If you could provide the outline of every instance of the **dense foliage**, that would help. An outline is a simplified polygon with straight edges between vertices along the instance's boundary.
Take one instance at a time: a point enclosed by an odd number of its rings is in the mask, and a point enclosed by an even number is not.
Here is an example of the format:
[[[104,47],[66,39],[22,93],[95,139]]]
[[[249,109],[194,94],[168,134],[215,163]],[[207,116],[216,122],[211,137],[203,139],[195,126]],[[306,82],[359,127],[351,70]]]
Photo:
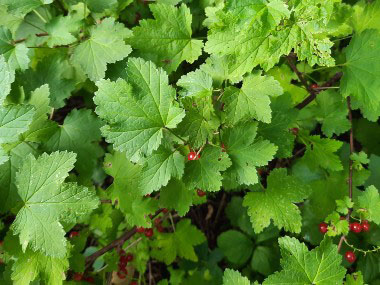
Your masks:
[[[160,284],[211,284],[238,285],[261,284],[380,284],[380,1],[323,0],[0,0],[0,284]]]

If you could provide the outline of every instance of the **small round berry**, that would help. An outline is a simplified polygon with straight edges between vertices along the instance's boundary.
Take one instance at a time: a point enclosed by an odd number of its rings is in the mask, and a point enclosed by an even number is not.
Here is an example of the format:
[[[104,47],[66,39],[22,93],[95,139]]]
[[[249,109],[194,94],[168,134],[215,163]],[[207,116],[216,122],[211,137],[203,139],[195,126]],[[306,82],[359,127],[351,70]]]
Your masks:
[[[362,225],[360,223],[354,222],[355,223],[351,223],[350,226],[350,230],[355,233],[360,233],[362,230]]]
[[[71,233],[70,231],[69,237],[72,238],[79,236],[79,232],[77,231],[72,231]]]
[[[315,83],[313,85],[312,83],[310,87],[313,89],[315,89],[319,88],[319,85]]]
[[[368,221],[367,220],[363,220],[361,223],[362,228],[363,232],[368,232],[370,229],[370,225]]]
[[[129,284],[132,285],[138,285],[137,281],[133,281]]]
[[[83,274],[79,273],[74,273],[73,278],[73,280],[77,281],[81,281],[83,278]]]
[[[143,227],[137,227],[136,230],[137,233],[144,233],[145,232],[145,228]]]
[[[123,255],[124,256],[120,256],[119,260],[120,264],[121,265],[125,266],[128,262],[128,260],[127,256]]]
[[[118,278],[121,279],[125,279],[126,277],[126,275],[122,272],[118,271],[117,274]]]
[[[355,256],[354,252],[350,251],[347,251],[345,254],[345,259],[350,263],[351,263],[355,262],[356,258],[356,254]]]
[[[199,154],[198,156],[197,153],[192,151],[192,153],[191,151],[188,155],[188,160],[196,160],[200,158]]]
[[[153,229],[152,228],[148,228],[147,230],[146,228],[144,233],[146,237],[152,237],[153,235]]]
[[[162,211],[164,214],[168,213],[170,211],[166,208],[163,208]]]
[[[293,133],[292,134],[296,136],[296,134],[297,136],[299,132],[299,128],[294,128],[296,127],[292,128],[289,130]]]
[[[325,234],[328,230],[328,225],[325,223],[323,222],[319,224],[319,231],[323,234]]]
[[[161,218],[156,218],[154,221],[155,226],[157,226],[161,224],[162,224],[162,222]]]
[[[226,148],[224,144],[222,142],[221,146],[222,152],[226,152]]]
[[[157,231],[161,233],[164,232],[164,227],[162,225],[158,225],[157,227]]]
[[[90,276],[91,277],[86,277],[85,280],[86,282],[91,283],[95,283],[95,279],[94,278]]]
[[[197,189],[197,195],[200,197],[202,197],[206,195],[206,192],[202,191],[201,189]]]
[[[129,262],[133,261],[134,257],[130,252],[129,255],[128,253],[126,257],[128,262]]]

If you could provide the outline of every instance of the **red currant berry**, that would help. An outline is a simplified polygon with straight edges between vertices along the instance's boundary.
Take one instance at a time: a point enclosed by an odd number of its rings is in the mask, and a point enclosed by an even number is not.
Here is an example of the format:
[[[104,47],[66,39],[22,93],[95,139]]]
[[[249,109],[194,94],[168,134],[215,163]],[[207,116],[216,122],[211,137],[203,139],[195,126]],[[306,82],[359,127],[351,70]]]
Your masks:
[[[122,272],[118,271],[117,274],[118,278],[121,279],[125,279],[126,277],[126,275]]]
[[[74,273],[73,278],[73,280],[77,281],[81,281],[83,278],[83,274],[79,273]]]
[[[85,281],[89,283],[94,283],[95,281],[96,280],[92,277],[87,277],[86,276]]]
[[[319,88],[319,85],[315,83],[313,85],[312,83],[310,87],[313,89],[315,89]]]
[[[226,152],[226,148],[224,144],[222,142],[221,146],[222,152]]]
[[[152,237],[153,235],[153,229],[151,228],[145,229],[145,233],[144,231],[146,237]]]
[[[202,191],[201,189],[197,189],[197,195],[200,197],[202,197],[206,195],[206,192]]]
[[[138,285],[137,281],[133,281],[129,284],[132,285]]]
[[[363,220],[361,223],[362,229],[364,232],[368,232],[370,229],[370,225],[368,221],[367,220]]]
[[[157,226],[161,224],[162,222],[161,218],[158,218],[154,220],[155,227],[156,226]]]
[[[145,232],[145,228],[143,227],[137,227],[136,230],[137,233],[144,233]]]
[[[290,130],[292,134],[296,136],[296,134],[297,136],[299,132],[299,128],[291,128]]]
[[[162,212],[165,214],[169,212],[169,210],[165,208],[164,208],[163,207]]]
[[[157,227],[157,231],[161,233],[164,232],[164,227],[162,225],[158,225]]]
[[[128,262],[129,262],[133,261],[134,257],[133,255],[129,253],[126,257]]]
[[[362,231],[362,227],[360,223],[354,222],[355,223],[351,223],[350,226],[350,230],[355,233],[360,233]]]
[[[124,256],[120,256],[119,260],[120,264],[125,265],[128,263],[128,259],[127,256],[123,255]]]
[[[351,263],[355,262],[356,258],[356,254],[355,256],[354,252],[350,251],[347,251],[345,254],[345,259],[350,263]]]
[[[196,154],[198,153],[192,151],[192,153],[191,151],[188,155],[188,160],[197,160],[201,157],[200,156]]]
[[[328,230],[328,225],[325,223],[323,222],[319,224],[319,231],[323,234],[325,234]]]
[[[77,231],[74,231],[70,232],[69,238],[70,237],[71,238],[79,236],[79,232]]]

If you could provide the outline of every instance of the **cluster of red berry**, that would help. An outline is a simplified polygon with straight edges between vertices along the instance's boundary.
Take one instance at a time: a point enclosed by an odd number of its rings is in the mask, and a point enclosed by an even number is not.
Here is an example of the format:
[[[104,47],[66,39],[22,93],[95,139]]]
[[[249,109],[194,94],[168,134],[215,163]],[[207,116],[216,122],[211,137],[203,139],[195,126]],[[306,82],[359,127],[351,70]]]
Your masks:
[[[119,259],[117,276],[121,279],[125,279],[128,273],[126,267],[128,263],[129,262],[133,261],[134,258],[132,254],[130,253],[127,254],[124,250],[121,250],[119,254],[120,255]],[[133,284],[136,284],[137,283],[134,281],[132,281],[136,283]]]
[[[145,236],[149,238],[153,236],[154,233],[152,228],[137,227],[136,230],[137,233],[144,233]]]
[[[75,281],[84,281],[89,283],[94,284],[95,282],[94,278],[90,276],[85,277],[82,273],[74,273],[73,278],[71,278]]]
[[[361,223],[355,222],[349,224],[350,231],[355,232],[353,233],[368,232],[370,229],[370,225],[368,221],[367,220],[363,220]],[[351,251],[347,251],[345,254],[345,258],[349,263],[353,263],[356,259],[356,257],[355,253]],[[319,224],[319,231],[324,234],[328,231],[328,225],[325,223],[323,222]],[[341,219],[345,219],[345,217],[341,217]]]

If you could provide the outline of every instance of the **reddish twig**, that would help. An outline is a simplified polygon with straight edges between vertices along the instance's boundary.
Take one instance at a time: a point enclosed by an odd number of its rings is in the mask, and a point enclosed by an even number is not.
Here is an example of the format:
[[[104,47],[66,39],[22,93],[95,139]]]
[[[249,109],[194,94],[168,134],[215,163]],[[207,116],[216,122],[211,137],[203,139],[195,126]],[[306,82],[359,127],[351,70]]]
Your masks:
[[[136,227],[133,227],[133,228],[124,232],[121,237],[120,237],[94,253],[87,257],[85,261],[86,267],[87,270],[95,260],[107,252],[115,248],[119,247],[121,248],[124,243],[136,234]],[[163,210],[159,210],[150,218],[153,219]]]
[[[325,89],[330,87],[340,80],[343,74],[342,72],[338,72],[321,86],[316,89],[313,88],[309,85],[302,72],[299,71],[296,65],[296,54],[292,53],[290,53],[287,57],[289,65],[291,68],[296,74],[302,84],[308,92],[310,95],[303,100],[303,101],[296,105],[297,110],[298,109],[302,109],[305,107],[315,99],[318,93],[319,93]]]
[[[50,36],[49,35],[48,33],[38,33],[36,34],[35,35],[35,36],[40,37]],[[21,38],[23,39],[15,40],[14,39],[13,43],[16,44],[26,41],[26,38]]]
[[[301,82],[304,86],[306,90],[310,93],[310,96],[314,96],[314,99],[317,93],[313,88],[311,88],[304,77],[302,72],[299,71],[296,65],[296,54],[292,53],[290,53],[287,57],[289,65],[291,68],[296,74]]]
[[[317,94],[331,86],[340,80],[343,74],[342,72],[338,72],[332,77],[316,90],[302,101],[298,104],[296,106],[297,109],[302,109],[308,105],[310,103],[316,98]]]

